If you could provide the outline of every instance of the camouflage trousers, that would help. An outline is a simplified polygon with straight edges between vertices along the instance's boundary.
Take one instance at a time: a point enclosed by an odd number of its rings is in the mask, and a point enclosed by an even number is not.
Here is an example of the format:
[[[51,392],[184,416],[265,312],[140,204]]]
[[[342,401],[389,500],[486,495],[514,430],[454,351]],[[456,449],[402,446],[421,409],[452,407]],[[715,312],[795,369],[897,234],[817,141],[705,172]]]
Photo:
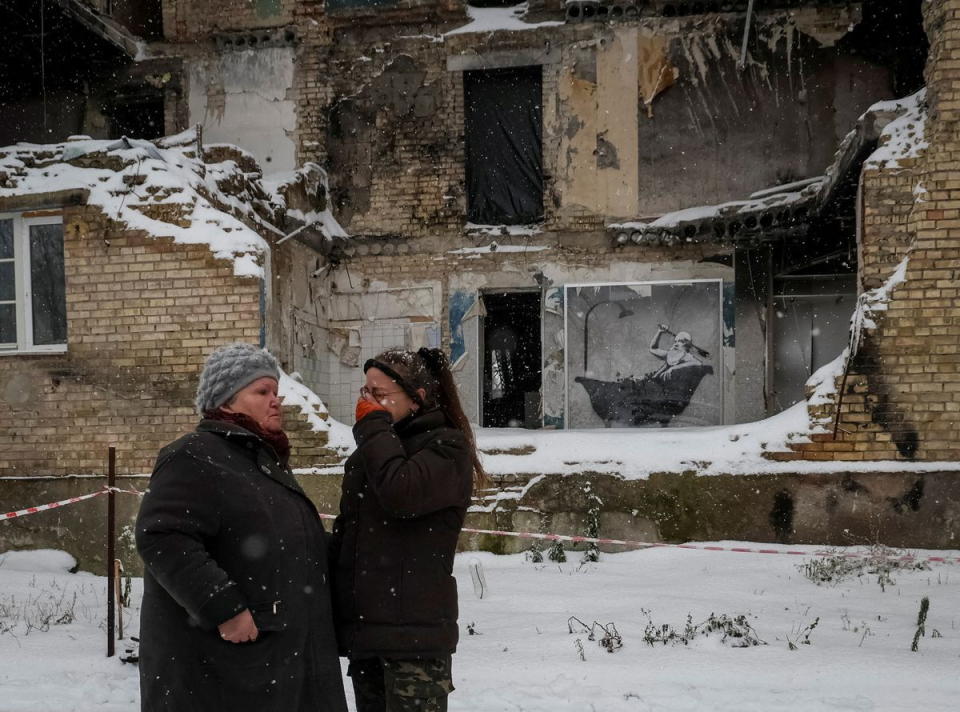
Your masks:
[[[451,674],[451,656],[443,658],[401,660],[377,658],[351,661],[348,670],[355,692],[357,712],[447,712],[447,696],[454,690]]]

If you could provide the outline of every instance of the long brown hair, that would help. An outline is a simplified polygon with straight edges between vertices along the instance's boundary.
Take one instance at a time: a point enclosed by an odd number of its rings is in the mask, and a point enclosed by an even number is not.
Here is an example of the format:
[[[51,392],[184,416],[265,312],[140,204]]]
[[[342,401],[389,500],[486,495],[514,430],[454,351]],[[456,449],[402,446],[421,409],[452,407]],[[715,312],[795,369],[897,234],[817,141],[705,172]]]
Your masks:
[[[489,481],[481,463],[471,425],[463,409],[448,359],[442,350],[422,348],[415,352],[398,349],[387,350],[375,357],[374,361],[379,361],[391,367],[405,382],[404,386],[411,391],[421,388],[426,392],[421,405],[426,409],[440,408],[447,418],[464,436],[468,445],[473,466],[473,482],[475,490],[487,485]]]

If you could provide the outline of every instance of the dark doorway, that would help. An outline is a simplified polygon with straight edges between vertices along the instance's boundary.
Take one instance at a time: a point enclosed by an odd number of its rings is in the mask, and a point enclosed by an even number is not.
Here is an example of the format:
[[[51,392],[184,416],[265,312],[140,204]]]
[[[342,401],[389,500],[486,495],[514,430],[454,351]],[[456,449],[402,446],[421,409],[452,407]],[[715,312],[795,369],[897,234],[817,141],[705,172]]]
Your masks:
[[[481,224],[527,224],[539,221],[543,216],[542,117],[542,68],[537,66],[464,72],[466,175],[469,221]]]
[[[483,347],[483,398],[482,427],[516,427],[537,428],[541,427],[541,295],[539,291],[484,292],[483,299],[486,312],[482,325]]]

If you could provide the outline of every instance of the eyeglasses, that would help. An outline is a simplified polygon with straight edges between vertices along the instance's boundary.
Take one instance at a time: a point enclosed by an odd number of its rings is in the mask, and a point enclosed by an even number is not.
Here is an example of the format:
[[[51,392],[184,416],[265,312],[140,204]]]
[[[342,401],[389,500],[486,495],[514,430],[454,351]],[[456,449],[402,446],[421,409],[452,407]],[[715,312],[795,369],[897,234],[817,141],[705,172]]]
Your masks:
[[[368,388],[367,386],[362,386],[360,389],[360,393],[362,397],[372,396],[375,400],[379,401],[387,396],[403,392],[401,389],[386,392]]]

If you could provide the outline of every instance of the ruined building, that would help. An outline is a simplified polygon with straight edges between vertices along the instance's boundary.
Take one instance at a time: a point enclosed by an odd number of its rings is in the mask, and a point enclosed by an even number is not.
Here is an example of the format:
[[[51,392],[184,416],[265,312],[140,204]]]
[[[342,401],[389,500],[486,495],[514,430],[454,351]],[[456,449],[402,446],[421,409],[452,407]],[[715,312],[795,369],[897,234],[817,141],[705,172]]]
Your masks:
[[[954,418],[960,406],[956,212],[951,162],[957,74],[948,57],[960,39],[959,0],[608,1],[533,0],[520,5],[452,0],[69,0],[5,4],[0,13],[11,31],[3,52],[4,72],[0,145],[24,141],[60,148],[31,165],[42,176],[46,160],[76,167],[65,147],[89,140],[158,139],[194,128],[195,160],[235,174],[218,209],[238,211],[234,199],[260,205],[261,215],[239,215],[264,243],[248,254],[263,274],[237,276],[212,246],[187,248],[149,236],[129,242],[131,255],[187,255],[222,276],[173,269],[110,289],[110,313],[86,307],[93,284],[117,268],[118,236],[99,258],[104,230],[138,230],[108,208],[92,209],[88,192],[31,199],[13,159],[0,164],[0,220],[8,216],[15,244],[28,245],[32,221],[62,226],[64,308],[52,343],[0,337],[0,396],[18,417],[0,426],[0,474],[92,473],[96,455],[77,457],[78,444],[52,455],[48,442],[124,440],[129,473],[146,472],[157,440],[170,439],[191,424],[183,393],[205,350],[229,338],[262,339],[324,404],[333,418],[350,424],[362,361],[388,346],[442,346],[451,356],[470,417],[481,426],[557,429],[696,427],[751,422],[805,401],[815,432],[768,456],[773,460],[932,463],[926,487],[938,477],[934,463],[960,460]],[[97,334],[149,289],[181,310],[199,284],[222,295],[237,331],[186,336],[130,327],[121,341],[158,340],[156,349],[117,348],[118,336]],[[790,538],[802,529],[801,485],[784,480],[765,487],[759,516],[742,528],[657,529],[656,534]],[[893,480],[871,499],[936,518],[915,495],[917,474]],[[133,424],[118,404],[118,373],[143,407],[179,405],[168,419]],[[839,465],[810,501],[867,491]],[[0,310],[24,315],[32,307],[25,297],[0,294]],[[102,393],[77,421],[65,402],[91,400],[90,393]],[[137,184],[136,156],[113,167]],[[215,325],[201,302],[197,311],[203,330]],[[806,536],[825,536],[820,512]],[[243,147],[238,155],[215,154],[223,143]],[[49,426],[50,408],[64,411],[60,427]],[[24,256],[7,258],[20,271],[31,269]],[[101,145],[97,167],[108,167],[110,151]],[[190,215],[166,219],[187,230]]]

